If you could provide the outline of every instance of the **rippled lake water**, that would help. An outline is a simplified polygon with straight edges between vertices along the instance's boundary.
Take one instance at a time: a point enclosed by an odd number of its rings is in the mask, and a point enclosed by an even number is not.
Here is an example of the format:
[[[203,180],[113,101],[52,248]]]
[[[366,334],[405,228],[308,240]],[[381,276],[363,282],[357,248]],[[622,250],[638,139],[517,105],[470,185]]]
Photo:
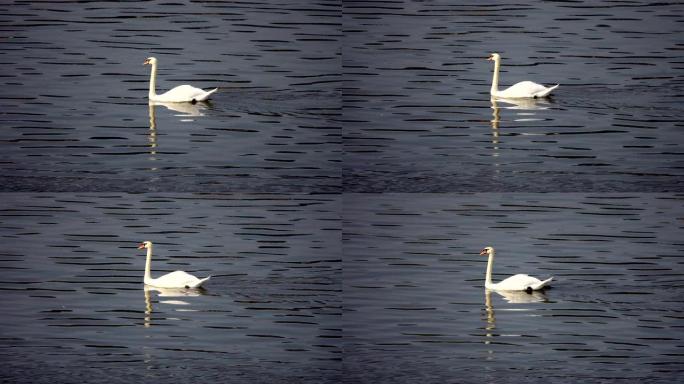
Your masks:
[[[5,312],[0,316],[0,381],[33,383],[199,381],[249,383],[312,383],[675,382],[683,373],[682,256],[683,191],[684,6],[678,2],[612,1],[507,2],[503,1],[192,1],[60,2],[16,0],[0,4],[0,297]],[[494,280],[519,272],[556,277],[553,289],[534,294],[504,295],[483,290],[485,259],[477,254],[486,244],[498,248]],[[155,242],[155,274],[181,269],[212,278],[204,291],[167,291],[143,288],[144,253],[135,248],[143,239]],[[501,86],[527,80],[560,87],[546,100],[491,100],[492,64],[485,59],[494,51],[502,54]],[[150,68],[141,64],[150,55],[159,59],[158,93],[181,84],[220,89],[208,103],[148,103]]]
[[[0,92],[0,141],[5,149],[0,156],[2,190],[59,191],[256,191],[281,192],[338,191],[341,183],[341,128],[335,117],[340,115],[340,99],[335,85],[341,77],[339,52],[340,4],[323,1],[315,4],[284,2],[267,6],[261,3],[173,3],[115,2],[74,6],[19,2],[3,6],[0,21],[3,37],[0,58],[3,65]],[[148,108],[147,96],[150,67],[141,65],[149,55],[159,59],[158,92],[186,83],[205,88],[221,87],[209,105],[171,105]]]
[[[0,377],[14,383],[97,382],[143,382],[198,379],[223,382],[227,376],[243,382],[269,383],[292,382],[337,382],[341,371],[341,263],[339,201],[337,197],[233,195],[191,195],[51,194],[25,195],[4,193],[3,202],[12,201],[12,208],[0,209],[0,234],[3,244],[0,261],[3,314],[0,318],[2,367]],[[142,277],[146,255],[135,247],[143,239],[156,242],[152,264],[153,276],[179,269],[201,276],[212,275],[203,292],[143,289]]]
[[[681,3],[617,2],[461,2],[439,1],[411,2],[344,2],[343,94],[344,118],[344,186],[347,191],[371,192],[532,191],[647,191],[682,190],[682,109],[684,57],[681,38],[684,7]],[[491,51],[502,54],[501,87],[528,79],[545,85],[560,84],[550,102],[490,102],[493,63],[485,60]]]
[[[684,212],[683,197],[670,195],[534,194],[395,194],[371,195],[357,194],[344,197],[344,371],[349,382],[378,383],[452,382],[456,383],[587,382],[670,382],[684,373],[684,342],[681,331],[684,326],[682,246]],[[521,272],[542,278],[554,276],[555,284],[543,293],[500,294],[484,290],[486,259],[478,252],[487,245],[497,248],[493,281]]]

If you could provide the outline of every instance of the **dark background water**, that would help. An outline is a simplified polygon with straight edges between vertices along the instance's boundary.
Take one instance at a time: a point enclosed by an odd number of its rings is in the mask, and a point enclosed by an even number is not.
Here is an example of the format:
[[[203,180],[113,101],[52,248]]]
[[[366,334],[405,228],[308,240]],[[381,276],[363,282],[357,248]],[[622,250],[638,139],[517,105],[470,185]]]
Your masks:
[[[3,245],[0,257],[2,315],[0,319],[1,360],[0,379],[15,383],[114,382],[150,382],[171,379],[185,381],[201,379],[225,382],[226,378],[255,383],[338,382],[341,370],[341,264],[339,198],[307,196],[158,194],[154,195],[98,194],[3,194],[3,200],[13,207],[0,209],[0,235]],[[142,280],[146,253],[135,248],[143,239],[155,242],[152,269],[153,277],[179,269],[201,276],[212,275],[203,292],[193,292],[188,296],[173,290],[144,290]]]
[[[677,2],[615,2],[269,1],[261,2],[6,2],[0,5],[0,262],[3,314],[0,318],[1,378],[9,382],[156,382],[163,380],[266,383],[565,382],[674,382],[682,373],[682,179],[683,5]],[[555,287],[542,295],[487,295],[482,287],[485,261],[476,253],[487,244],[498,248],[495,280],[517,272],[556,277]],[[182,293],[143,289],[144,254],[134,248],[143,239],[157,243],[152,269],[158,274],[178,269],[212,277],[205,292]],[[493,51],[502,54],[501,86],[524,80],[561,85],[551,99],[525,102],[490,100],[492,64],[484,59]],[[150,55],[159,58],[158,92],[186,83],[206,89],[220,87],[211,103],[148,105],[149,68],[141,64]],[[471,195],[454,192],[503,192]]]
[[[451,382],[455,383],[524,382],[675,382],[684,370],[684,346],[680,331],[684,325],[682,254],[682,223],[684,212],[682,196],[637,194],[484,194],[468,195],[440,194],[351,194],[344,197],[345,214],[343,227],[344,257],[344,363],[347,382],[378,383]],[[478,253],[486,245],[498,249],[493,268],[494,282],[519,272],[540,278],[555,277],[552,288],[541,294],[489,292],[483,288],[487,259]]]
[[[0,91],[0,140],[4,149],[0,155],[2,190],[59,191],[255,191],[282,192],[339,191],[341,176],[341,127],[335,120],[342,111],[337,86],[341,78],[339,49],[340,9],[338,2],[289,3],[179,3],[147,2],[63,4],[17,2],[3,6],[0,23],[3,39],[0,56],[3,67]],[[156,154],[153,164],[148,157],[150,122],[147,100],[150,67],[141,64],[150,55],[159,59],[158,93],[184,83],[204,88],[221,87],[210,106],[199,105],[201,117],[156,107]]]
[[[343,68],[344,72],[344,190],[368,192],[535,191],[647,191],[682,190],[682,111],[684,57],[681,38],[684,7],[680,2],[661,3],[641,2],[497,2],[402,1],[354,2],[344,2]],[[501,88],[527,79],[548,85],[560,83],[551,103],[538,105],[491,104],[489,94],[494,64],[485,60],[491,51],[502,54]]]

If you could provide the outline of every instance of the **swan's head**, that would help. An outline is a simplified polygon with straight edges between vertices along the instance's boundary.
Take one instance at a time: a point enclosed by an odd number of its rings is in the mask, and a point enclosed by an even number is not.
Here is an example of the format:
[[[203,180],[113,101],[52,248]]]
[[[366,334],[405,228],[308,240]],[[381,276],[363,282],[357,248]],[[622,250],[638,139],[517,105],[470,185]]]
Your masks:
[[[152,244],[150,241],[145,241],[140,244],[139,243],[138,249],[146,249],[151,248]]]
[[[157,61],[158,60],[154,57],[149,57],[144,61],[143,65],[155,65]]]
[[[487,60],[492,61],[500,61],[500,55],[497,53],[491,53]]]
[[[481,250],[480,255],[483,256],[488,256],[494,253],[494,248],[489,246]]]

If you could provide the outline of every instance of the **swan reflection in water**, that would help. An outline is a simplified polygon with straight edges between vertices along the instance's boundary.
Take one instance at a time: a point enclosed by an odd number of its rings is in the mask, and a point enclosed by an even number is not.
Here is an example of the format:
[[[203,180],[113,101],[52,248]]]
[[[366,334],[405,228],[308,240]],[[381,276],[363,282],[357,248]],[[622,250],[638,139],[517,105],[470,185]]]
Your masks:
[[[156,127],[156,122],[155,107],[153,103],[149,103],[149,145],[150,161],[156,161],[157,148]],[[154,171],[158,168],[152,166],[151,170]]]
[[[494,307],[492,303],[492,292],[495,292],[501,296],[507,302],[511,304],[538,303],[545,303],[549,301],[543,290],[535,291],[528,293],[525,291],[496,291],[485,289],[485,310],[486,314],[485,335],[484,344],[488,345],[492,344],[495,338],[500,335],[495,333],[496,327],[496,321]],[[494,357],[494,350],[488,348],[487,353],[486,360],[492,360]],[[516,310],[511,308],[510,308],[507,310]]]
[[[534,121],[538,121],[543,119],[536,117],[536,112],[528,112],[530,111],[550,109],[551,101],[546,98],[539,98],[537,99],[523,98],[518,99],[514,98],[490,97],[492,111],[492,120],[490,121],[492,129],[492,144],[493,150],[492,157],[499,157],[499,129],[501,118],[501,109],[511,110],[515,110],[518,117],[512,120],[517,122]]]
[[[177,102],[157,102],[151,101],[148,103],[149,121],[149,152],[151,161],[157,161],[157,142],[156,109],[157,106],[164,106],[169,110],[182,113],[174,116],[184,118],[180,121],[195,121],[192,119],[187,119],[187,117],[204,116],[203,111],[212,105],[208,102],[199,102],[193,103],[185,102],[181,103]],[[159,168],[152,166],[149,170],[155,171]]]
[[[150,107],[157,106],[163,106],[172,111],[178,112],[181,114],[176,114],[173,116],[182,117],[187,117],[204,116],[203,111],[211,107],[211,103],[207,102],[197,102],[193,103],[187,102],[164,102],[153,101],[149,102]],[[192,121],[192,119],[187,120],[182,121]]]
[[[179,288],[161,288],[145,285],[144,288],[145,308],[144,325],[146,327],[152,326],[152,315],[153,309],[151,295],[152,297],[151,291],[156,292],[158,297],[163,298],[194,297],[200,296],[206,294],[206,290],[202,288],[183,289]],[[169,300],[165,299],[163,300],[159,300],[158,303],[171,305],[182,306],[191,305],[188,301],[176,299]],[[176,309],[179,311],[192,311],[188,309]]]
[[[493,117],[491,123],[492,128],[496,133],[495,137],[498,137],[499,124],[501,120],[500,115],[501,109],[514,110],[517,117],[512,120],[518,122],[531,121],[538,121],[543,119],[536,117],[536,112],[529,112],[549,109],[551,105],[551,101],[548,99],[512,99],[497,97],[491,97],[490,99]]]

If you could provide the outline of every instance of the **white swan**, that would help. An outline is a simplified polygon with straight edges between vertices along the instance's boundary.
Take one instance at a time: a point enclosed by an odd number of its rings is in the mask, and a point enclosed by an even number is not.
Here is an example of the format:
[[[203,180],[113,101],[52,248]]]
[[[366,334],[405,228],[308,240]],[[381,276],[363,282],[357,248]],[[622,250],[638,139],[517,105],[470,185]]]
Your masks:
[[[504,90],[499,91],[498,87],[499,71],[501,59],[500,55],[497,53],[492,53],[487,60],[495,62],[492,84],[490,94],[493,96],[505,98],[538,98],[547,96],[555,89],[560,85],[558,84],[548,88],[542,85],[529,81],[519,82]]]
[[[199,288],[205,281],[209,280],[211,276],[201,279],[198,278],[183,271],[175,271],[157,278],[152,278],[150,270],[151,266],[152,251],[153,245],[151,241],[145,241],[138,246],[138,249],[147,249],[147,255],[145,267],[144,284],[154,287],[163,288]]]
[[[507,278],[498,283],[492,283],[492,270],[495,251],[493,247],[485,247],[480,253],[481,256],[488,255],[488,260],[486,272],[485,288],[488,289],[498,291],[526,291],[530,294],[532,291],[542,289],[550,283],[553,279],[553,276],[543,281],[525,274],[517,274]]]
[[[193,87],[189,85],[180,85],[160,95],[156,94],[157,59],[153,57],[149,57],[144,61],[143,65],[152,65],[149,92],[148,96],[150,101],[165,102],[195,102],[208,100],[209,96],[218,90],[218,88],[208,91]]]

